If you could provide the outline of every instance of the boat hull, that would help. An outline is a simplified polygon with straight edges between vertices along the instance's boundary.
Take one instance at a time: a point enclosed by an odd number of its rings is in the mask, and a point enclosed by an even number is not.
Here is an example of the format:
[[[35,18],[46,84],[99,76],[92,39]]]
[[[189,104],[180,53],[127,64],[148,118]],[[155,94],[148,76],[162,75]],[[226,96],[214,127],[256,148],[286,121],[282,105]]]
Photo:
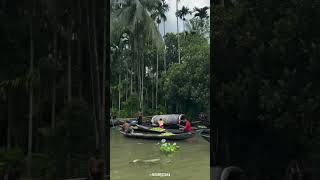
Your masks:
[[[119,132],[124,135],[126,137],[132,138],[145,139],[162,140],[160,139],[173,140],[182,140],[186,139],[191,138],[194,136],[194,133],[188,132],[190,133],[186,133],[176,134],[172,136],[160,136],[160,134],[142,133],[126,133],[122,131]]]

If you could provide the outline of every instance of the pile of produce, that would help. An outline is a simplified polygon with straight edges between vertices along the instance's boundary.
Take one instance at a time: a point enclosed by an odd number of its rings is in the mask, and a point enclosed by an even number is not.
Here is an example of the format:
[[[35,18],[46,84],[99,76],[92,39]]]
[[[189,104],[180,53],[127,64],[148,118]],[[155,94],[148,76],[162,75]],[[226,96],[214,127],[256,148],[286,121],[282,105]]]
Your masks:
[[[201,125],[196,126],[199,128],[207,128],[207,126]]]
[[[138,127],[136,126],[131,126],[132,129],[138,129]]]
[[[164,132],[165,130],[165,129],[158,127],[154,127],[156,128],[152,128],[149,130],[160,132]]]
[[[162,133],[158,136],[171,136],[176,135],[170,132],[165,132],[167,133]]]

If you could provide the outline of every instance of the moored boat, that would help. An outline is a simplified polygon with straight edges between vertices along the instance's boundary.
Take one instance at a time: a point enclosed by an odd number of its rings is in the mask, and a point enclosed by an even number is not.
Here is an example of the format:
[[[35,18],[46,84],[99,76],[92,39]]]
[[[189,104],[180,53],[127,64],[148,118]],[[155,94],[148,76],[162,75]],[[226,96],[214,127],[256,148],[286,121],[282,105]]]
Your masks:
[[[120,131],[120,133],[127,137],[133,138],[148,139],[155,139],[159,140],[163,139],[170,140],[182,140],[186,139],[191,138],[195,135],[194,134],[193,132],[182,133],[178,134],[170,133],[160,133],[162,134],[154,133],[150,133],[144,132],[146,133],[139,132],[125,133],[127,132]]]
[[[136,125],[137,128],[136,129],[140,131],[147,132],[159,133],[170,132],[175,134],[179,134],[186,133],[182,130],[178,129],[164,129],[156,127],[147,127],[149,126]]]

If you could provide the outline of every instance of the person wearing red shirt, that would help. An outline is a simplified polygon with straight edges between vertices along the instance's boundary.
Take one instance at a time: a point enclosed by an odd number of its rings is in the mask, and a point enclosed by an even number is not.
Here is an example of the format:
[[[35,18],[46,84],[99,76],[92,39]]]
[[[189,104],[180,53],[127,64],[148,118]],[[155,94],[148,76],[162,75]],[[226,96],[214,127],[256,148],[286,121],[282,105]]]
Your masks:
[[[191,132],[192,130],[191,124],[188,119],[185,119],[185,123],[184,132]]]

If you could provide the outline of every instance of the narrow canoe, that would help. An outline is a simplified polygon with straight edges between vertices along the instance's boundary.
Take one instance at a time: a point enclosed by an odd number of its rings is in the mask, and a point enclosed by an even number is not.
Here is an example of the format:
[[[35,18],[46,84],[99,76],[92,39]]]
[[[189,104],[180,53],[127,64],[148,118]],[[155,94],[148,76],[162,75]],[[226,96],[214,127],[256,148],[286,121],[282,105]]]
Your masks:
[[[134,133],[136,132],[130,133],[126,133],[122,131],[120,131],[120,133],[127,137],[133,138],[148,139],[154,139],[159,140],[163,139],[170,140],[182,140],[190,138],[194,136],[194,133],[188,132],[190,133],[173,134],[175,135],[169,136],[161,136],[161,134],[149,133]]]

